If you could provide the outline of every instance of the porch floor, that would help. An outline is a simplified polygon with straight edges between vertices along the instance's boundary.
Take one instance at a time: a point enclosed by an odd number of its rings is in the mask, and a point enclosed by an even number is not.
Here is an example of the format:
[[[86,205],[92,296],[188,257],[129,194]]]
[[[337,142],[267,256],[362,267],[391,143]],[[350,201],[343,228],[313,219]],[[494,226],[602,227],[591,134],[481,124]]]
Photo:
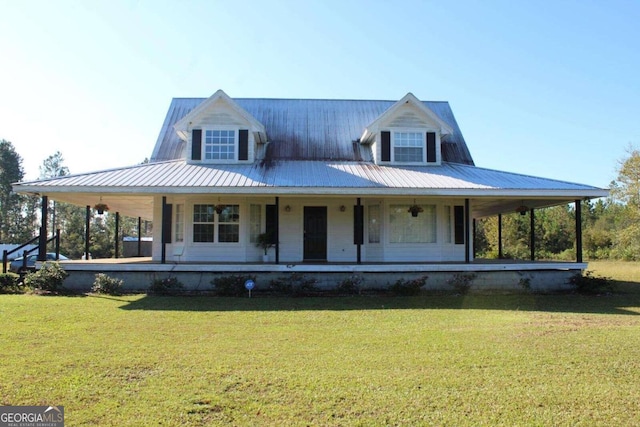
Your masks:
[[[469,263],[461,262],[364,262],[360,264],[343,262],[316,262],[284,263],[276,264],[272,262],[266,263],[261,262],[251,263],[209,262],[168,262],[163,264],[148,257],[133,257],[129,258],[117,258],[82,260],[70,260],[61,262],[65,269],[73,271],[90,271],[94,270],[113,271],[194,272],[227,272],[231,271],[244,272],[278,272],[282,271],[295,272],[386,272],[449,271],[453,272],[486,271],[584,270],[588,267],[586,262],[581,263],[564,261],[496,259],[475,259]]]

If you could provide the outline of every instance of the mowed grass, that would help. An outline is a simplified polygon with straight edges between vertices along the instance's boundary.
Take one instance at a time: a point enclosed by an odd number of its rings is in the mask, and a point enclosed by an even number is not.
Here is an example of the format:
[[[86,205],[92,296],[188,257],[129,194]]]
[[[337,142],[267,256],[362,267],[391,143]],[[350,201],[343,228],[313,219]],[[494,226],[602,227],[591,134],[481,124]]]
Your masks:
[[[0,405],[64,405],[66,425],[145,426],[253,425],[292,426],[360,425],[541,426],[640,426],[640,284],[631,280],[633,271],[618,279],[626,282],[622,293],[604,296],[556,295],[497,295],[384,297],[282,298],[150,297],[143,295],[122,296],[50,297],[27,295],[0,295]],[[606,264],[593,263],[595,274],[613,277]],[[625,264],[625,268],[640,271],[638,264]]]

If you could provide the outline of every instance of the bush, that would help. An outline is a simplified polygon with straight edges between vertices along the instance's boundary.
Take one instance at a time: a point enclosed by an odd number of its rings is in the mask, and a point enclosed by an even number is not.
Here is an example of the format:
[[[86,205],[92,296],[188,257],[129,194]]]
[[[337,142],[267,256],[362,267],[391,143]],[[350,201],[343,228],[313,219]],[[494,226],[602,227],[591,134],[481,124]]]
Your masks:
[[[393,295],[400,296],[410,296],[419,295],[421,289],[426,283],[428,276],[425,275],[415,279],[407,280],[402,278],[397,280],[393,285],[389,286],[389,290]]]
[[[316,286],[317,280],[313,278],[307,278],[304,274],[298,273],[292,273],[289,275],[280,277],[271,281],[270,284],[270,289],[276,293],[295,296],[304,296],[318,292],[318,290]]]
[[[151,284],[149,288],[149,292],[153,294],[162,295],[175,295],[179,293],[183,290],[184,286],[176,277],[169,277],[161,279],[154,279]]]
[[[228,276],[224,276],[218,277],[211,281],[211,282],[217,295],[224,296],[241,296],[248,292],[245,287],[245,282],[248,280],[256,281],[255,276],[243,275],[230,275]]]
[[[24,285],[33,290],[55,293],[60,292],[63,288],[63,282],[68,277],[68,273],[62,268],[58,262],[44,262],[41,268],[37,271],[28,273],[24,278]]]
[[[339,294],[356,295],[360,295],[362,286],[365,280],[364,276],[356,274],[354,274],[341,281],[335,289],[335,293]]]
[[[110,277],[103,273],[99,273],[95,275],[95,279],[92,288],[92,292],[101,294],[116,295],[120,295],[120,290],[123,284],[122,280]]]
[[[19,275],[11,272],[7,272],[9,273],[0,274],[0,293],[14,293],[20,291],[19,279],[20,277]]]
[[[473,281],[477,276],[473,273],[456,273],[446,282],[453,288],[456,293],[462,295],[467,294],[471,287]]]
[[[569,284],[573,286],[576,292],[584,294],[597,294],[611,292],[614,290],[614,284],[610,278],[598,276],[594,276],[591,271],[587,271],[584,275],[577,273],[569,279]]]

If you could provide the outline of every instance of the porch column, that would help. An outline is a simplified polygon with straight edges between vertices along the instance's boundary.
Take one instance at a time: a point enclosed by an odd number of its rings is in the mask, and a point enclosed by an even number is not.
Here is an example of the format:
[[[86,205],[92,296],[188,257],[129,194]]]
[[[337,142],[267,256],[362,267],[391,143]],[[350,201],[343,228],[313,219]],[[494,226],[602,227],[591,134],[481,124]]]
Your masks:
[[[534,209],[531,209],[530,212],[530,260],[533,261],[535,260],[535,220]]]
[[[280,242],[279,235],[279,210],[280,212],[279,203],[279,198],[277,195],[275,198],[275,207],[276,205],[275,214],[275,264],[279,264],[279,240]]]
[[[575,218],[576,250],[576,262],[580,263],[583,262],[582,233],[581,204],[581,200],[575,200]]]
[[[476,218],[472,219],[472,234],[473,238],[472,247],[472,253],[474,260],[476,256],[476,243],[477,229]]]
[[[119,236],[119,226],[120,216],[119,212],[116,212],[115,215],[115,239],[114,237],[115,243],[115,249],[114,254],[116,259],[119,258],[119,240],[118,242]]]
[[[90,223],[91,207],[87,205],[86,207],[85,224],[85,259],[87,262],[90,258],[89,253],[90,255],[89,249],[90,251]]]
[[[38,254],[37,261],[46,261],[46,250],[48,229],[47,225],[48,217],[48,196],[44,195],[41,202],[41,224],[39,237]]]
[[[465,219],[465,263],[470,263],[470,246],[471,242],[470,241],[471,237],[470,226],[470,211],[469,213],[470,205],[469,200],[467,197],[465,200],[465,207],[464,211]]]
[[[138,223],[137,228],[138,232],[137,251],[137,256],[139,257],[143,256],[141,254],[141,241],[142,243],[141,236],[142,232],[141,230],[142,222],[141,217],[138,217]]]
[[[498,259],[502,259],[503,258],[502,237],[502,214],[498,214]]]

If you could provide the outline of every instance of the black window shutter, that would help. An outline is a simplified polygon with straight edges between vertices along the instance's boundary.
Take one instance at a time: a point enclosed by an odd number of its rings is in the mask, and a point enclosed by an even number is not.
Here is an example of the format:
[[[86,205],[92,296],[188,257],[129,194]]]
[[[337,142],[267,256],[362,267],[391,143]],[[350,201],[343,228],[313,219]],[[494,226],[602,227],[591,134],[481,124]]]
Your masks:
[[[388,131],[382,131],[381,134],[381,161],[389,162],[390,161],[391,153],[390,132]]]
[[[360,245],[364,243],[364,206],[360,205],[354,205],[354,245]]]
[[[192,129],[192,160],[201,160],[201,152],[202,148],[201,144],[202,138],[202,129]]]
[[[427,161],[427,162],[432,163],[436,162],[436,136],[435,132],[428,132],[427,131],[426,136]]]
[[[162,243],[172,243],[172,204],[166,204],[163,206],[162,219]]]
[[[269,235],[270,239],[270,243],[276,244],[277,240],[277,206],[269,204],[266,207],[266,228],[265,232]]]
[[[454,240],[455,244],[465,244],[465,223],[464,206],[454,206]]]
[[[248,160],[248,130],[239,130],[239,160]]]

